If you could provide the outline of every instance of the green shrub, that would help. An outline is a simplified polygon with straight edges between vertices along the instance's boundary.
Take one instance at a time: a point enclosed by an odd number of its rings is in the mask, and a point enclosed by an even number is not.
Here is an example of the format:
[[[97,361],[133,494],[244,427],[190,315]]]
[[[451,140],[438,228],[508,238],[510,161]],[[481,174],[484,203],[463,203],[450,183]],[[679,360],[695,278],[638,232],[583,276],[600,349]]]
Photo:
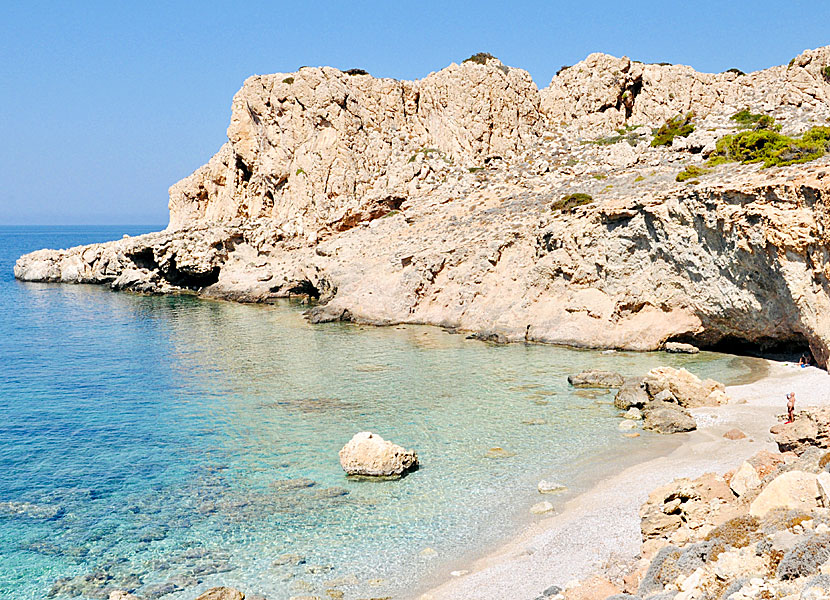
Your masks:
[[[298,176],[302,174],[305,174],[305,172],[302,168],[298,168],[296,171],[296,175]]]
[[[294,78],[292,77],[288,77],[284,79],[283,78],[282,82],[288,84],[293,84],[294,80]]]
[[[594,202],[592,196],[584,193],[575,193],[564,197],[560,200],[556,201],[552,204],[552,210],[560,210],[561,212],[565,212],[577,207]]]
[[[484,167],[470,167],[469,169],[468,167],[468,172],[473,173],[479,172],[484,170]]]
[[[641,176],[643,175],[638,175],[634,180],[634,182],[639,182],[645,180],[645,177]]]
[[[607,179],[607,175],[599,173],[595,173],[591,176],[595,179],[599,181]]]
[[[768,115],[751,113],[749,109],[746,108],[730,116],[730,119],[737,122],[740,127],[744,128],[765,129],[776,129],[775,119]]]
[[[711,171],[704,169],[698,166],[694,165],[688,165],[685,170],[679,173],[676,177],[676,182],[682,182],[687,181],[691,179],[699,177]]]
[[[557,76],[559,75],[572,66],[569,65],[563,65],[557,70],[556,75]]]
[[[631,126],[626,124],[625,126],[616,130],[616,134],[594,140],[588,141],[583,143],[605,146],[608,145],[612,145],[624,140],[628,142],[630,146],[635,146],[640,142],[644,135],[645,134],[636,132],[635,130],[642,126],[640,125]]]
[[[734,73],[739,76],[742,76],[746,74],[741,70],[736,68],[731,68],[724,72],[727,73]]]
[[[716,149],[708,161],[709,166],[728,162],[755,163],[760,162],[764,167],[784,166],[812,161],[824,155],[830,147],[830,127],[814,127],[796,139],[767,129],[745,131],[723,137],[717,142]]]
[[[464,63],[468,62],[472,62],[476,64],[485,65],[488,60],[497,58],[489,53],[485,52],[479,52],[471,56],[463,61]]]
[[[827,65],[822,68],[821,72],[826,81],[830,82],[830,65]]]
[[[694,112],[690,112],[685,115],[679,115],[669,120],[664,124],[654,133],[654,137],[651,143],[651,147],[670,145],[675,137],[687,137],[696,129],[692,123]]]
[[[347,74],[351,76],[362,75],[369,75],[369,74],[366,70],[356,68],[352,68],[345,71],[343,71]]]

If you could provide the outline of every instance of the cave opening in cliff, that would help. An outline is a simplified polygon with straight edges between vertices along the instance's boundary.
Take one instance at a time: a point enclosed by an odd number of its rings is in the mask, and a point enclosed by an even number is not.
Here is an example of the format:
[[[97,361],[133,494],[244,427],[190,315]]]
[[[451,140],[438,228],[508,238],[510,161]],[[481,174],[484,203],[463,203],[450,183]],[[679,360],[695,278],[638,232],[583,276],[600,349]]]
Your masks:
[[[184,271],[177,268],[175,261],[171,261],[171,263],[162,275],[170,284],[183,289],[197,290],[214,284],[218,282],[220,273],[220,267],[213,267],[210,271],[202,272],[196,272]]]
[[[312,284],[312,282],[308,280],[303,280],[295,283],[292,287],[287,290],[289,296],[303,296],[311,299],[318,300],[320,296],[320,292],[318,288]]]
[[[686,336],[678,336],[666,341],[689,343],[696,346],[702,350],[743,356],[747,356],[779,360],[796,360],[805,353],[810,351],[809,341],[802,333],[793,332],[784,337],[774,338],[765,336],[760,338],[750,339],[734,336],[726,336],[716,339],[708,339],[704,337]]]

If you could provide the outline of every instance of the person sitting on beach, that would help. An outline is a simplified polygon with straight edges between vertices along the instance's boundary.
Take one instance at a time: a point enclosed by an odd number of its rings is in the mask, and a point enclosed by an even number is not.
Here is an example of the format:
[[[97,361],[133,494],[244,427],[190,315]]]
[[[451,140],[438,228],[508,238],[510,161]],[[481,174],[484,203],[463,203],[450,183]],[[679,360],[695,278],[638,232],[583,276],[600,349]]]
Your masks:
[[[810,353],[806,353],[801,356],[801,357],[799,361],[799,366],[803,368],[809,366],[811,362],[811,358],[809,354]]]
[[[794,420],[795,392],[791,392],[786,395],[788,402],[787,401],[788,420],[786,423],[792,423]]]

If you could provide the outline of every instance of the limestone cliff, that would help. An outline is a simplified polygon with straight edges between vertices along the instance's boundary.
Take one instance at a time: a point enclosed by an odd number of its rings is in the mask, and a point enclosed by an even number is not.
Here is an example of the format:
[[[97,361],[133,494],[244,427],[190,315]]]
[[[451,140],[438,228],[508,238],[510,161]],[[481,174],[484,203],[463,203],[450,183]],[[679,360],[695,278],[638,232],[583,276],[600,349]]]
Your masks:
[[[170,225],[165,232],[61,251],[43,250],[20,258],[14,272],[22,280],[109,283],[112,287],[150,293],[189,291],[248,302],[305,293],[321,300],[311,313],[313,320],[346,319],[375,323],[426,322],[476,332],[493,339],[545,341],[595,347],[657,349],[668,340],[688,340],[704,346],[733,341],[764,345],[808,343],[823,366],[830,347],[828,242],[830,162],[826,156],[804,164],[765,168],[758,164],[703,165],[720,139],[740,129],[731,116],[745,107],[773,118],[783,133],[794,135],[829,122],[830,86],[823,68],[830,64],[830,47],[805,52],[788,65],[749,74],[702,74],[683,66],[648,65],[598,54],[560,72],[541,93],[527,73],[486,57],[450,66],[419,81],[403,82],[321,68],[249,78],[234,98],[228,141],[206,165],[170,189]],[[652,128],[691,110],[695,130],[667,146],[651,147]],[[572,193],[589,194],[590,203],[563,210],[561,200]]]

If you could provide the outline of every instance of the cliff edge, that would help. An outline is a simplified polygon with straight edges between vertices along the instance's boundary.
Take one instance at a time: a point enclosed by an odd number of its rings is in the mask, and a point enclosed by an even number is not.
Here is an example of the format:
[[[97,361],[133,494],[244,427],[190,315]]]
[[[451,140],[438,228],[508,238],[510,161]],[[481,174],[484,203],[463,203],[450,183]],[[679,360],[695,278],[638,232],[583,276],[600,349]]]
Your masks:
[[[482,54],[413,82],[377,79],[358,71],[345,72],[325,67],[248,78],[234,98],[227,142],[206,165],[170,188],[170,226],[162,232],[66,250],[42,250],[19,258],[14,276],[27,281],[98,283],[143,293],[192,293],[252,302],[303,293],[320,301],[311,311],[313,321],[340,319],[374,323],[427,323],[476,332],[489,339],[542,341],[581,346],[652,350],[673,339],[710,347],[738,344],[767,347],[809,345],[819,364],[826,365],[830,348],[828,236],[830,165],[830,46],[802,53],[787,65],[752,73],[703,74],[681,65],[649,65],[597,53],[559,72],[547,88],[538,91],[529,74]]]

